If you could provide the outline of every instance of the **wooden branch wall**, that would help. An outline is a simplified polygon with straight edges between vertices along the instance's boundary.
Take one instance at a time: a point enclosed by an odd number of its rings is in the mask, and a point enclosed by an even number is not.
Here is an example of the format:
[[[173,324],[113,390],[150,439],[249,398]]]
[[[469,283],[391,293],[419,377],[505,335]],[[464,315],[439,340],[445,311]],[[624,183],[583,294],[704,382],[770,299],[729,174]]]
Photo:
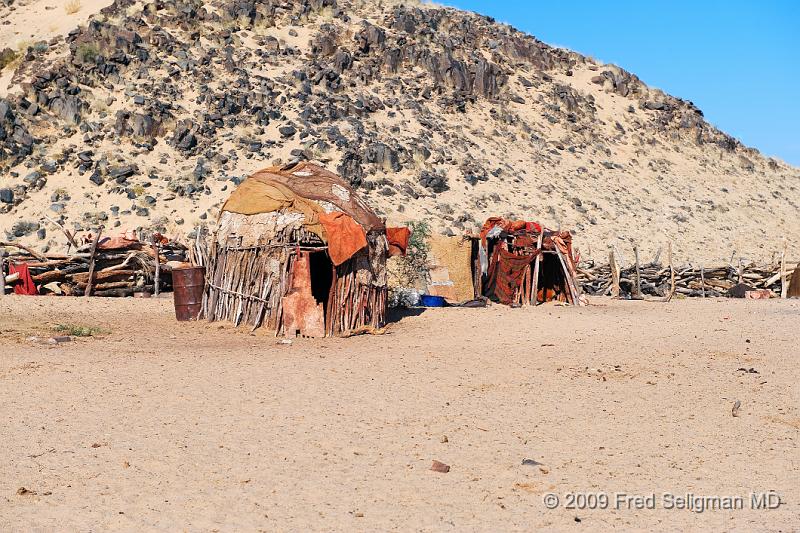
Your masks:
[[[791,280],[793,265],[784,263],[784,270],[782,264],[760,265],[754,263],[706,267],[692,264],[674,268],[675,293],[691,297],[722,296],[730,289],[741,282],[755,289],[768,289],[778,296],[785,292]],[[637,269],[635,264],[620,269],[618,265],[598,264],[592,261],[581,262],[578,268],[578,279],[585,293],[592,295],[614,295],[614,267],[619,268],[619,287],[622,297],[630,297],[636,293]],[[639,266],[639,275],[642,295],[666,297],[670,295],[672,270],[670,265],[663,265],[659,261]],[[615,254],[611,252],[611,262],[615,262]],[[784,282],[781,281],[782,269],[784,273]]]

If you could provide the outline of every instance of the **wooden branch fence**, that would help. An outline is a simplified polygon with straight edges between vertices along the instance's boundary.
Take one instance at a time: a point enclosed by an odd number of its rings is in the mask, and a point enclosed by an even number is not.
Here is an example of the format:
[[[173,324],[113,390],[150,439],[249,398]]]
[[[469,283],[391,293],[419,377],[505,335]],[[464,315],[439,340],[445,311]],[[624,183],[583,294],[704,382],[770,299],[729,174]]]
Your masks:
[[[67,295],[118,296],[130,296],[137,292],[154,293],[157,281],[160,289],[169,287],[171,276],[162,276],[162,272],[168,272],[167,259],[185,261],[186,248],[177,243],[155,246],[143,242],[141,249],[105,250],[98,248],[98,237],[91,243],[78,248],[73,253],[61,254],[35,252],[26,246],[11,242],[0,242],[0,251],[8,254],[5,258],[5,263],[26,263],[34,283],[40,287],[48,285],[51,290],[44,291]],[[154,258],[156,249],[159,253],[158,259]]]
[[[582,262],[578,265],[577,273],[583,292],[589,295],[607,295],[635,299],[647,296],[652,296],[669,298],[676,293],[689,297],[711,297],[727,295],[728,291],[740,283],[755,289],[768,289],[777,297],[784,297],[791,280],[793,266],[783,258],[780,262],[767,265],[741,261],[736,265],[731,264],[720,266],[706,267],[702,265],[690,264],[682,266],[666,265],[657,260],[647,264],[640,265],[637,261],[632,265],[623,268],[619,266],[618,256],[611,250],[608,264],[599,264],[591,260]]]

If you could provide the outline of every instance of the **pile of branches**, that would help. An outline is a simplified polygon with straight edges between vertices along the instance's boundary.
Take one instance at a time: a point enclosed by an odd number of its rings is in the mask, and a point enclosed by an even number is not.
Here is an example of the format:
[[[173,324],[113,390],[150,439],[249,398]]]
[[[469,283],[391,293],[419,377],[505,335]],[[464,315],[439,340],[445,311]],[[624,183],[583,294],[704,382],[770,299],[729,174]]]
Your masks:
[[[152,246],[144,244],[127,249],[99,250],[96,242],[84,245],[66,254],[41,253],[20,244],[0,242],[0,248],[5,247],[9,253],[5,259],[5,263],[26,264],[40,294],[111,296],[131,296],[136,293],[158,294],[158,290],[169,290],[171,286],[171,270],[168,261],[186,261],[186,248],[181,244],[172,242]]]
[[[724,266],[709,268],[692,265],[674,267],[675,293],[693,297],[739,296],[735,288],[743,286],[742,290],[757,289],[768,289],[777,296],[781,295],[782,287],[789,284],[792,272],[790,268],[785,274],[785,282],[781,283],[781,263],[769,265],[747,264],[742,263],[736,267],[730,264]],[[583,292],[590,295],[613,295],[612,264],[597,264],[593,261],[587,261],[580,264],[577,270]],[[656,262],[639,265],[641,296],[653,296],[666,297],[671,294],[673,269]],[[619,268],[619,296],[626,298],[636,297],[637,265]]]

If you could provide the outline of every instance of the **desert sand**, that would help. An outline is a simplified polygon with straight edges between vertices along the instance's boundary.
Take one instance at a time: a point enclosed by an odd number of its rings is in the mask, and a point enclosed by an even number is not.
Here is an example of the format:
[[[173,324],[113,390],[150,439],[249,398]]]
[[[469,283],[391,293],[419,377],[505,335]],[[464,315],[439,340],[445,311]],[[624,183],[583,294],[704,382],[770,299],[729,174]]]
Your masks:
[[[0,298],[0,527],[3,531],[96,530],[276,531],[457,530],[493,531],[646,529],[793,530],[800,521],[800,396],[796,333],[800,301],[677,300],[668,304],[593,299],[590,307],[435,309],[398,316],[384,335],[339,339],[296,339],[285,345],[271,335],[219,324],[174,322],[170,298],[144,300],[23,297]],[[657,509],[564,509],[564,494],[571,492],[658,494]],[[661,493],[745,497],[743,510],[668,510],[661,507]],[[55,345],[34,342],[53,336],[52,326],[67,323],[104,328],[105,332]],[[750,510],[750,492],[771,490],[778,492],[783,504],[776,510]],[[548,511],[542,500],[549,491],[563,498],[559,508]],[[434,459],[451,466],[448,474],[429,470]]]
[[[5,46],[16,48],[20,42],[31,42],[41,40],[48,40],[56,36],[65,34],[82,24],[86,23],[89,18],[112,3],[112,0],[80,0],[76,2],[51,0],[22,0],[13,4],[14,10],[5,5],[0,13],[0,19],[9,23],[0,25],[0,41]]]

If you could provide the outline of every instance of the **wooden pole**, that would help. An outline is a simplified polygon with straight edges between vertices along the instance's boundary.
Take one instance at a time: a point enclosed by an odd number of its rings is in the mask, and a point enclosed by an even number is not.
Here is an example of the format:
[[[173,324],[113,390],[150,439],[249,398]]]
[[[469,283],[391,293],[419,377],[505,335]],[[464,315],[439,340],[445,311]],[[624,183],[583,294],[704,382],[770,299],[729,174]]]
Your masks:
[[[29,247],[16,242],[0,242],[0,247],[12,247],[20,249],[28,253],[39,261],[46,262],[48,261],[48,258],[33,249]]]
[[[473,278],[474,282],[473,286],[474,290],[474,298],[477,299],[482,296],[482,275],[480,267],[480,260],[476,259],[473,266]]]
[[[521,293],[520,297],[522,305],[527,306],[531,304],[531,295],[532,269],[530,264],[525,267],[522,286],[521,287]]]
[[[780,270],[781,278],[781,298],[784,299],[787,297],[788,287],[786,280],[786,267],[785,263],[786,253],[786,247],[785,244],[781,254]]]
[[[5,293],[5,250],[0,248],[0,297],[4,297]]]
[[[631,297],[638,300],[643,298],[641,291],[641,275],[639,258],[638,247],[635,243],[632,249],[634,249],[635,263],[635,284],[634,288],[635,294]]]
[[[542,250],[543,232],[540,232],[537,241],[537,250],[538,252],[534,262],[533,278],[532,289],[531,302],[534,306],[538,304],[538,289],[539,275],[541,259]]]
[[[205,266],[205,262],[201,249],[200,245],[201,233],[203,227],[202,225],[195,228],[195,233],[196,233],[194,246],[195,252],[195,266]]]
[[[702,298],[706,298],[705,285],[705,278],[704,267],[702,266],[700,267],[701,283],[701,290]]]
[[[612,244],[613,249],[615,253],[615,256],[619,258],[619,263],[620,267],[625,264],[627,263],[627,262],[624,256],[617,248],[615,244]]]
[[[613,248],[609,253],[609,263],[611,271],[612,280],[611,293],[612,298],[620,299],[620,271],[619,266],[616,260],[615,254]]]
[[[156,242],[155,235],[151,235],[151,243],[154,254],[155,267],[154,282],[154,290],[153,295],[157,297],[159,295],[160,277],[160,268],[159,251],[159,247]]]
[[[670,291],[665,300],[667,303],[673,298],[676,291],[675,273],[673,260],[672,249],[672,245],[671,240],[668,244],[668,258],[670,273]]]
[[[581,305],[579,298],[580,296],[577,286],[565,259],[564,255],[559,248],[557,244],[554,248],[557,256],[561,264],[567,284],[568,295],[568,299],[572,305]]]
[[[652,262],[653,265],[661,265],[660,260],[662,251],[662,247],[659,247]]]
[[[98,244],[102,231],[103,227],[102,226],[97,229],[97,233],[93,241],[90,253],[90,262],[87,285],[85,291],[84,296],[90,296],[92,291],[94,276],[95,265],[96,263],[95,257]]]
[[[74,237],[62,224],[54,220],[47,216],[44,218],[61,229],[62,233],[63,232],[67,239],[67,254],[68,254],[71,246],[75,247],[76,251],[79,247],[78,244],[75,242]]]

